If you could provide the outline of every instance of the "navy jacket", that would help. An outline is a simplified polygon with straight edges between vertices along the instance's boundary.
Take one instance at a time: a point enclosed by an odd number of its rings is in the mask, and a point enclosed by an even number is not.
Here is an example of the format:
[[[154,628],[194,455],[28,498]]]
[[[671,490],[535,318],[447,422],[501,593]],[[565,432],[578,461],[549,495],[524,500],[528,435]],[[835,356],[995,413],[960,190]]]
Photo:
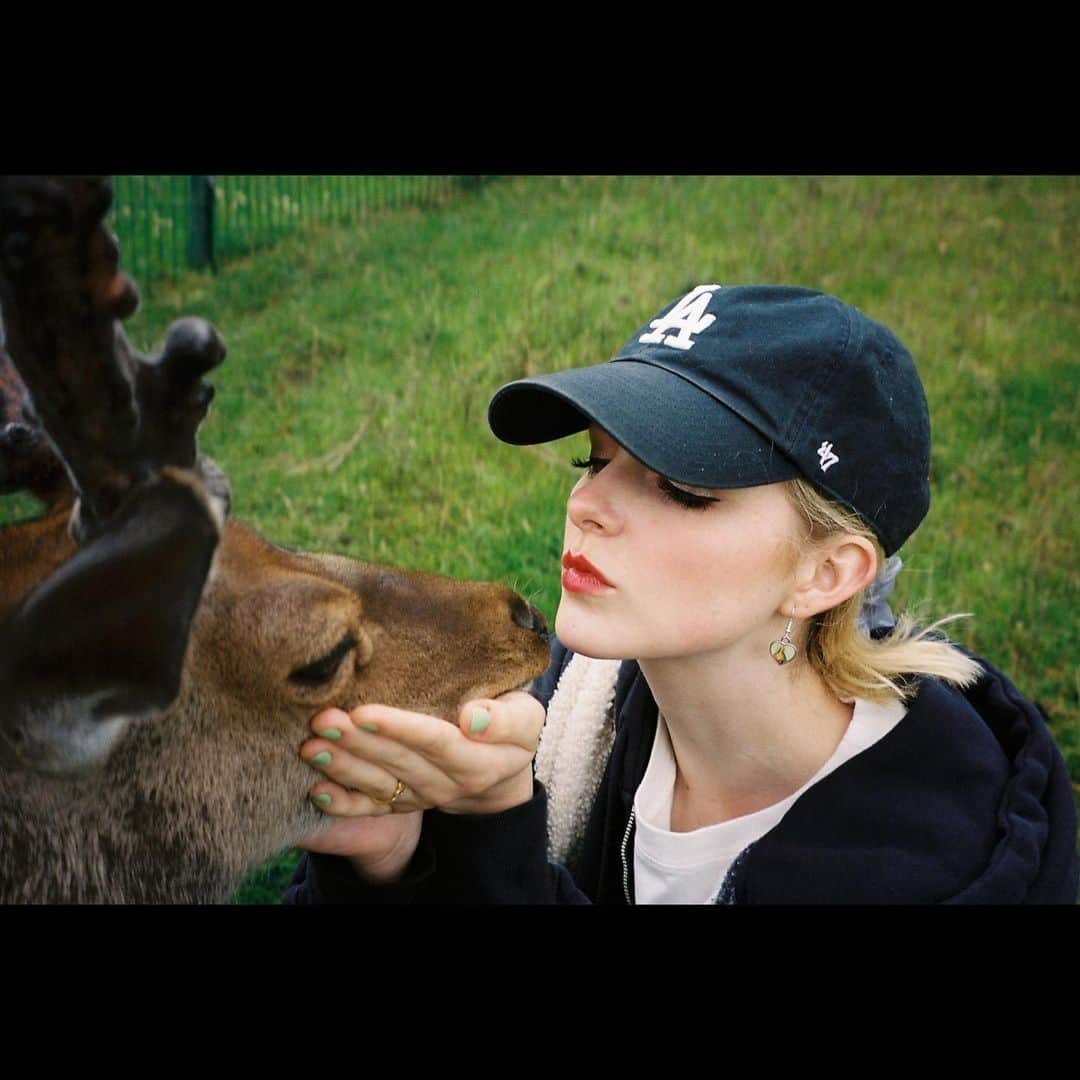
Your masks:
[[[984,676],[965,693],[924,678],[902,721],[880,741],[848,761],[806,791],[773,829],[739,854],[720,892],[723,902],[741,904],[1076,903],[1077,895],[1076,809],[1065,764],[1038,707],[1024,698],[1004,675],[983,661]],[[401,881],[372,887],[359,881],[344,858],[305,854],[285,895],[285,903],[348,902],[385,903],[624,903],[633,890],[632,835],[622,855],[634,795],[649,761],[657,719],[657,707],[636,662],[622,664],[616,689],[616,737],[574,871],[546,861],[546,795],[538,783],[531,802],[496,815],[453,815],[427,810],[419,848]],[[545,707],[571,654],[554,640],[552,663],[533,691]]]

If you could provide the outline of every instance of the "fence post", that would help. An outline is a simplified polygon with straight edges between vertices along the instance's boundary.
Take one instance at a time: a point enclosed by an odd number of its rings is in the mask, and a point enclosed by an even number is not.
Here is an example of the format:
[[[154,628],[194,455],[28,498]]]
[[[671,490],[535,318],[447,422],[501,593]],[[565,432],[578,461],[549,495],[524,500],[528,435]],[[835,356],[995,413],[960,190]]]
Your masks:
[[[203,269],[209,265],[214,270],[213,233],[214,191],[214,176],[189,176],[189,194],[188,263],[192,268]]]

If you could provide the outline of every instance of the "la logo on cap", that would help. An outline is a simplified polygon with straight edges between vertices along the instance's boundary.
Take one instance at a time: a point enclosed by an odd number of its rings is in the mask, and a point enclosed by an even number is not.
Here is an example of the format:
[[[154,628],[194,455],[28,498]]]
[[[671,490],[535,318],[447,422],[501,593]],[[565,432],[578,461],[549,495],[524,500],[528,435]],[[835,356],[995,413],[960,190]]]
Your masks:
[[[665,315],[650,322],[651,331],[640,336],[638,340],[642,343],[657,344],[661,343],[683,350],[689,350],[695,344],[692,335],[701,333],[715,321],[715,316],[706,312],[713,292],[721,288],[717,283],[698,286],[686,295]],[[668,331],[678,329],[678,335],[669,335]]]

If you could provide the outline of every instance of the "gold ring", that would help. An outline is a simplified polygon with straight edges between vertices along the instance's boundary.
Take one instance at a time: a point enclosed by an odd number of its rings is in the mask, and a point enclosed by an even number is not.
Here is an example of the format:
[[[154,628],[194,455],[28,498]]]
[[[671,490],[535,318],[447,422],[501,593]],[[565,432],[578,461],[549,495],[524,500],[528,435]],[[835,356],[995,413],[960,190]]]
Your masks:
[[[405,785],[403,781],[398,778],[395,790],[391,796],[386,800],[378,798],[373,795],[369,796],[373,802],[379,805],[392,805],[396,800],[405,790]]]

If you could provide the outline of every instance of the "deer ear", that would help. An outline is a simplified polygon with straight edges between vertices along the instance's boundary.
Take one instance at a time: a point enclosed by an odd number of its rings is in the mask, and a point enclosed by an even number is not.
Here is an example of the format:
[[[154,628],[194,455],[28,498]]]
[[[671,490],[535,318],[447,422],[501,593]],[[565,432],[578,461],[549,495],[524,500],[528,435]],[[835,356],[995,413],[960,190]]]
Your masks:
[[[195,486],[164,482],[138,491],[99,535],[33,591],[3,630],[0,646],[0,686],[4,686],[6,713],[0,720],[7,743],[7,756],[38,770],[60,772],[84,768],[105,757],[131,717],[168,707],[177,696],[189,633],[220,533],[211,507]],[[87,711],[87,723],[70,723],[71,716]]]

